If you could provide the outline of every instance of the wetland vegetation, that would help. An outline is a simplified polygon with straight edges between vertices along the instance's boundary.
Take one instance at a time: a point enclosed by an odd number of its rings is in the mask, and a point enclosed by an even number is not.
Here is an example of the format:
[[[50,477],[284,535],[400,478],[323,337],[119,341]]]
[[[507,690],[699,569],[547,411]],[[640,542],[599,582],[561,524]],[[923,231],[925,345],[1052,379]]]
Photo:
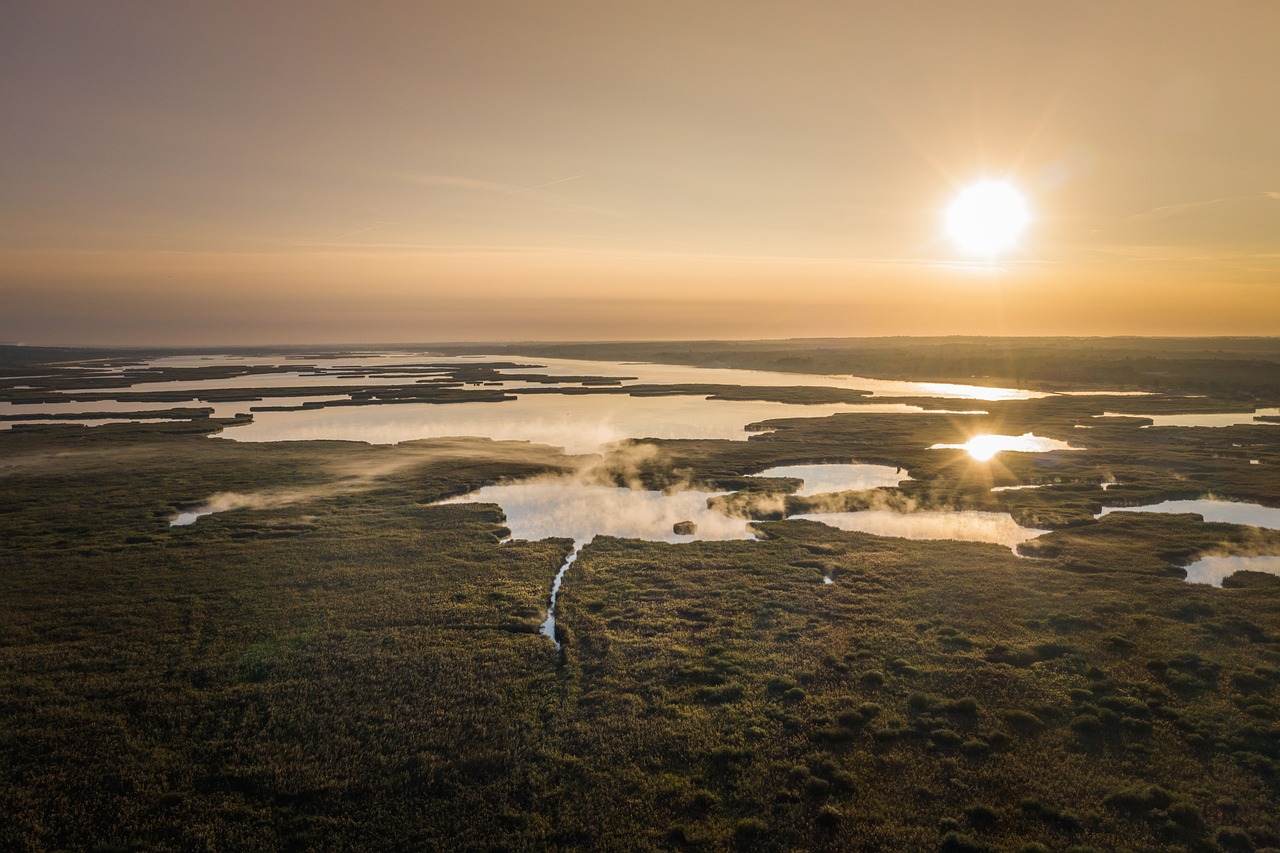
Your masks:
[[[444,435],[398,443],[218,440],[256,417],[251,408],[319,394],[306,366],[344,351],[255,351],[147,368],[143,362],[179,353],[0,348],[0,402],[83,402],[85,418],[134,401],[136,418],[172,420],[83,426],[27,423],[0,432],[0,842],[9,850],[717,849],[1254,851],[1280,848],[1280,579],[1240,560],[1280,555],[1280,530],[1187,514],[1123,510],[1207,498],[1280,507],[1280,427],[1263,420],[1216,427],[1153,426],[1143,415],[1248,412],[1280,406],[1280,345],[1272,340],[891,340],[525,347],[440,372],[430,353],[405,352],[380,369],[335,364],[318,371],[338,406],[511,405],[512,381],[544,399],[681,398],[788,402],[788,412],[735,438],[631,436],[594,454],[565,455],[562,446]],[[884,404],[982,413],[799,410],[803,404],[857,404],[857,387],[619,383],[615,370],[566,377],[539,371],[538,356],[559,354],[747,368],[1028,387],[1046,396],[966,404],[925,396],[885,398]],[[995,513],[1045,533],[1018,546],[877,536],[820,523],[833,513],[941,513]],[[560,482],[580,491],[588,514],[665,507],[642,525],[525,527],[541,505],[520,509],[502,495]],[[973,455],[960,447],[975,436],[1032,434],[1076,449]],[[818,492],[801,484],[816,464],[884,466],[881,479]],[[1183,579],[1202,560],[1237,560],[1216,586]],[[156,383],[198,383],[199,390],[155,389],[107,375],[132,364]],[[554,629],[559,649],[542,633],[552,581],[563,568]],[[288,364],[296,384],[254,386]],[[1049,394],[1089,389],[1145,396]],[[615,502],[594,493],[636,489]]]

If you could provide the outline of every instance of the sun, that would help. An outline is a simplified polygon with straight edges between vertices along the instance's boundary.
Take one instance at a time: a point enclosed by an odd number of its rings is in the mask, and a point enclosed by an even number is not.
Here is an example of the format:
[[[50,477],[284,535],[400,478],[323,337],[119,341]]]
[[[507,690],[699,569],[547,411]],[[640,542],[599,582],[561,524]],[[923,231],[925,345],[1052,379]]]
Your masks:
[[[987,180],[968,186],[953,200],[946,213],[946,230],[949,237],[964,251],[971,254],[991,257],[1013,246],[1031,218],[1023,196],[1007,182]]]

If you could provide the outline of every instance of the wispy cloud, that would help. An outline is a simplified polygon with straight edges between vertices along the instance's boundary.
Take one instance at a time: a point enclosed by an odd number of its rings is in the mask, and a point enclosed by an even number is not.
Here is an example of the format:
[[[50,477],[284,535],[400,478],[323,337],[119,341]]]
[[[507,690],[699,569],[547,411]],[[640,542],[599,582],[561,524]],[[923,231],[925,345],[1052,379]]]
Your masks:
[[[399,224],[392,222],[379,222],[338,235],[329,239],[332,241],[340,240],[379,228]]]
[[[580,174],[530,186],[511,191],[506,194],[513,194],[526,192],[552,186],[579,179],[586,176]]]
[[[1138,221],[1176,216],[1202,209],[1221,205],[1236,202],[1264,199],[1280,200],[1280,192],[1272,191],[1266,191],[1258,193],[1225,197],[1164,205],[1129,216],[1129,221]]]
[[[402,177],[409,182],[427,186],[453,188],[500,194],[507,194],[521,191],[525,188],[516,185],[491,181],[476,179],[463,176],[441,175],[424,175],[410,174]]]

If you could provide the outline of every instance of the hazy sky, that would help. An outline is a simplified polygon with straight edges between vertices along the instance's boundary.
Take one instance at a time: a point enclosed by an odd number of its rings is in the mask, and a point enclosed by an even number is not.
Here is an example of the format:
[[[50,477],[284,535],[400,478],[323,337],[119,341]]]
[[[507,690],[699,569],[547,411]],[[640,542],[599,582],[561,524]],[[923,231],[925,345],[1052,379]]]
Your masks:
[[[896,334],[1280,334],[1280,2],[1144,2],[762,2],[697,0],[628,2],[75,2],[6,0],[0,7],[0,340],[36,343],[204,343],[825,336]],[[943,235],[943,210],[960,187],[984,177],[1010,178],[1026,195],[1035,217],[1017,249],[990,264],[965,258]]]

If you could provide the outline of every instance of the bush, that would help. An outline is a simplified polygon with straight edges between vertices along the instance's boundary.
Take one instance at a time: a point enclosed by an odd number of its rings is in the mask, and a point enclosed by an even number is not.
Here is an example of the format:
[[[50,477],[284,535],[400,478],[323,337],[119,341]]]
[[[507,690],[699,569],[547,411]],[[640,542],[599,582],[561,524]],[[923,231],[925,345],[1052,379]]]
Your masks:
[[[962,738],[958,733],[951,729],[942,728],[931,731],[929,737],[932,744],[937,747],[952,747],[957,746],[962,742]]]
[[[1228,853],[1252,853],[1256,849],[1247,832],[1237,827],[1222,827],[1215,836],[1216,843]]]
[[[804,788],[806,795],[812,798],[817,799],[827,796],[831,788],[831,784],[826,780],[812,775],[805,783]]]
[[[1153,810],[1168,808],[1174,801],[1173,794],[1158,786],[1152,785],[1144,788],[1128,788],[1113,792],[1105,798],[1104,804],[1110,808],[1130,814],[1143,814]]]
[[[1195,831],[1202,831],[1205,825],[1203,815],[1200,809],[1192,803],[1185,801],[1179,801],[1172,804],[1167,811],[1169,819],[1183,828]]]
[[[1039,731],[1043,728],[1043,723],[1040,718],[1029,712],[1021,710],[1004,711],[1002,716],[1007,727],[1013,731],[1022,734],[1032,734]]]
[[[987,829],[995,825],[998,819],[998,812],[994,809],[984,804],[975,804],[965,809],[965,815],[968,822],[976,828],[983,829]]]
[[[756,842],[768,833],[769,827],[764,821],[758,818],[751,817],[738,820],[734,826],[734,839],[741,845],[749,845]]]
[[[1102,721],[1097,717],[1089,714],[1081,714],[1072,719],[1070,723],[1072,730],[1082,737],[1090,738],[1099,735],[1103,729]]]
[[[767,691],[771,694],[779,695],[797,686],[795,681],[791,678],[780,676],[776,676],[769,679],[766,685]]]
[[[744,689],[739,685],[724,685],[724,686],[700,688],[695,694],[697,699],[706,704],[724,704],[738,701],[744,696]]]
[[[943,837],[940,848],[943,853],[988,853],[991,848],[967,836],[951,830]]]
[[[859,728],[865,721],[864,716],[858,711],[846,711],[838,715],[837,720],[837,725],[849,729]]]

